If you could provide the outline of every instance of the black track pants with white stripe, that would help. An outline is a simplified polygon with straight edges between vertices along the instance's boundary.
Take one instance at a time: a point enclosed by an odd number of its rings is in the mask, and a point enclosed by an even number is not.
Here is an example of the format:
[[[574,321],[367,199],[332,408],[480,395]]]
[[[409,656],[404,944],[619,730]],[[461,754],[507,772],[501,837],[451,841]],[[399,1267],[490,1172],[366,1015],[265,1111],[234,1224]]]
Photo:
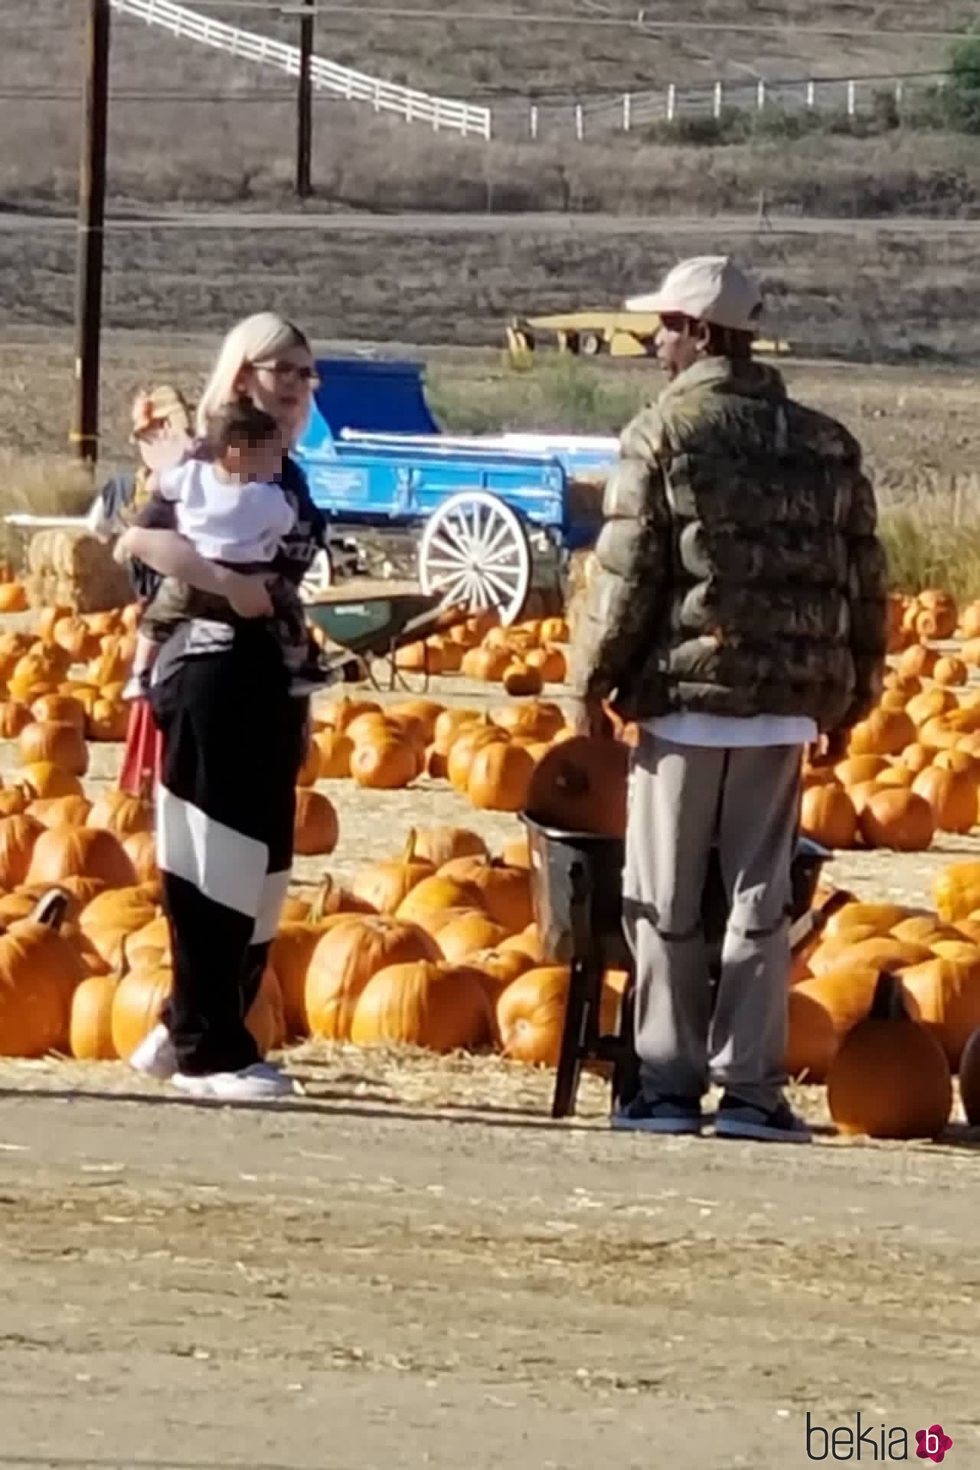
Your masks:
[[[151,702],[163,737],[162,773],[157,790],[157,852],[173,946],[174,985],[165,1019],[175,1046],[180,1070],[188,1075],[238,1070],[255,1062],[259,1054],[243,1020],[256,994],[288,884],[292,859],[295,790],[307,703],[289,696],[281,651],[265,629],[237,629],[232,645],[221,652],[183,658],[155,686]]]

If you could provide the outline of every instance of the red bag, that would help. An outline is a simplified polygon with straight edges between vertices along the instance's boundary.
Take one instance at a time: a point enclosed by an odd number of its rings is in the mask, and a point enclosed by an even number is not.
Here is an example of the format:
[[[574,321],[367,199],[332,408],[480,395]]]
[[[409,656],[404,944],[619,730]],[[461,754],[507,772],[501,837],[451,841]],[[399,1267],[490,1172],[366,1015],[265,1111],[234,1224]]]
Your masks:
[[[133,701],[122,763],[118,781],[119,788],[131,795],[147,799],[151,798],[160,775],[162,755],[162,738],[156,725],[148,700],[142,699]]]

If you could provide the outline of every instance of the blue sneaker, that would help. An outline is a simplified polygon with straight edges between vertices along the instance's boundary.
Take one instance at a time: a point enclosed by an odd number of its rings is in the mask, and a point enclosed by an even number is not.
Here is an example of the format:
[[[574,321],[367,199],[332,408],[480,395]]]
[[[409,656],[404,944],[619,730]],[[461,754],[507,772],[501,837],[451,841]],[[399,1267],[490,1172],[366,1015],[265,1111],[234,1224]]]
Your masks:
[[[721,1099],[715,1121],[715,1133],[717,1137],[800,1144],[812,1143],[812,1133],[804,1121],[796,1116],[784,1100],[770,1111],[747,1104],[737,1097],[726,1093]]]
[[[660,1134],[679,1135],[699,1135],[702,1127],[700,1100],[663,1095],[651,1099],[639,1094],[623,1108],[612,1115],[611,1124],[613,1129],[627,1131],[640,1131]]]

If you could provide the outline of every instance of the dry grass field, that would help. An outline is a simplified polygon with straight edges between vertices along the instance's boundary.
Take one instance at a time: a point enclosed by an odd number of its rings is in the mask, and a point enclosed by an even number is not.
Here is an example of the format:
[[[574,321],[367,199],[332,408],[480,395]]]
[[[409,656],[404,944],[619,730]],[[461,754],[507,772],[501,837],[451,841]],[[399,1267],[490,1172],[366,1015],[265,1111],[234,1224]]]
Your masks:
[[[944,585],[962,596],[980,596],[980,420],[975,379],[961,370],[796,360],[781,364],[793,393],[840,418],[861,440],[883,512],[896,586]],[[386,344],[383,348],[321,338],[319,347],[326,355],[355,350],[423,360],[426,368],[428,398],[445,428],[477,433],[513,428],[613,433],[662,385],[653,362],[594,363],[540,354],[530,371],[514,371],[499,350]],[[94,492],[89,479],[65,454],[71,413],[72,348],[64,333],[25,331],[0,343],[0,510],[75,514],[87,506]],[[130,401],[140,385],[173,381],[193,400],[206,376],[215,338],[109,333],[104,347],[101,475],[132,463],[132,451],[127,442]],[[19,541],[7,541],[10,554],[19,555]]]

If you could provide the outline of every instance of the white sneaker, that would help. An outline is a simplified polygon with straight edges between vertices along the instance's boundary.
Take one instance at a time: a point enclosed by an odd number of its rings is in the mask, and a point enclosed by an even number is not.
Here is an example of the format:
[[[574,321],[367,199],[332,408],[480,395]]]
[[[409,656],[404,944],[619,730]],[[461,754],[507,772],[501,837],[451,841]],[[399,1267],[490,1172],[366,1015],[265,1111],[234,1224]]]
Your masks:
[[[239,1071],[197,1075],[177,1073],[172,1076],[173,1085],[191,1097],[208,1098],[223,1101],[268,1101],[299,1094],[302,1090],[298,1084],[270,1063],[258,1062]]]
[[[154,1027],[144,1040],[129,1057],[129,1065],[138,1072],[144,1075],[161,1080],[170,1080],[178,1070],[177,1056],[169,1033],[165,1025],[161,1023]]]

